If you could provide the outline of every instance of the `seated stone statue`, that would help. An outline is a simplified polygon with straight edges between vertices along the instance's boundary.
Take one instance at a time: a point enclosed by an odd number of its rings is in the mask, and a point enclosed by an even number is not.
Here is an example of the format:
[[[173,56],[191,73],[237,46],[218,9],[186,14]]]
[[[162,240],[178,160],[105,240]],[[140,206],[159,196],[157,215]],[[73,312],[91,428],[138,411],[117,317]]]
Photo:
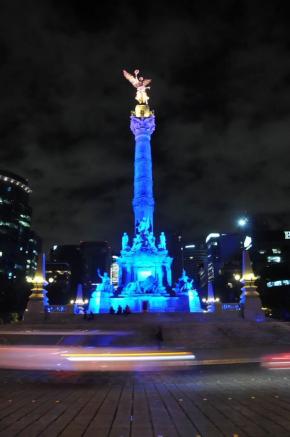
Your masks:
[[[141,282],[141,288],[144,293],[153,294],[157,292],[158,286],[158,282],[154,276],[150,275],[145,280]]]

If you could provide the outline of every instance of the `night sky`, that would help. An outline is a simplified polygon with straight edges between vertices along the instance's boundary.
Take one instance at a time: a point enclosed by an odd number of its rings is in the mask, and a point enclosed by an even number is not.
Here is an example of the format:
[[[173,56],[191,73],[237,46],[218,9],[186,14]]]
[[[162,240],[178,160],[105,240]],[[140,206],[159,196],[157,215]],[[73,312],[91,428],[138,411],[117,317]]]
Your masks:
[[[102,2],[46,1],[8,1],[0,2],[0,167],[28,178],[32,189],[33,227],[43,239],[46,247],[53,243],[77,243],[81,241],[108,240],[118,249],[122,231],[133,232],[132,195],[134,140],[129,128],[129,115],[135,104],[133,87],[122,76],[123,67],[131,72],[138,67],[146,78],[153,78],[149,104],[155,110],[157,127],[152,139],[155,200],[155,224],[158,231],[182,232],[190,241],[211,231],[232,231],[239,215],[267,214],[279,226],[290,226],[290,176],[290,41],[289,20],[282,2],[228,1],[178,1],[174,7],[157,0],[154,5],[144,2]]]

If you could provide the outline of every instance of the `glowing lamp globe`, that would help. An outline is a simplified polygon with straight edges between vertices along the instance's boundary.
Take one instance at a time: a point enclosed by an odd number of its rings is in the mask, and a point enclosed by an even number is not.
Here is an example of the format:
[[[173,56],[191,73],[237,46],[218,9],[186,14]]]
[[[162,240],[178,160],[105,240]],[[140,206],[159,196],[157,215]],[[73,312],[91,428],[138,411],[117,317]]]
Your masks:
[[[246,226],[246,225],[248,221],[249,220],[245,217],[243,217],[239,219],[238,222],[238,226],[242,227]]]

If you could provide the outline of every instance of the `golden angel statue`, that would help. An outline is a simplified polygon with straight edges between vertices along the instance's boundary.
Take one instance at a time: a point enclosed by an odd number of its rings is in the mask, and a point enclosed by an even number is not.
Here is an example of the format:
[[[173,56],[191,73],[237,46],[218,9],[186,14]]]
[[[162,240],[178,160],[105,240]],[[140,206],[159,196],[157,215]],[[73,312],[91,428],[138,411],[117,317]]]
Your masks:
[[[138,77],[139,72],[140,71],[136,69],[134,72],[134,75],[132,75],[125,70],[123,70],[123,74],[126,79],[137,89],[136,97],[134,98],[140,103],[138,104],[143,104],[148,105],[149,96],[147,94],[146,90],[150,89],[151,88],[147,86],[150,82],[151,84],[151,79],[144,79],[142,76]]]

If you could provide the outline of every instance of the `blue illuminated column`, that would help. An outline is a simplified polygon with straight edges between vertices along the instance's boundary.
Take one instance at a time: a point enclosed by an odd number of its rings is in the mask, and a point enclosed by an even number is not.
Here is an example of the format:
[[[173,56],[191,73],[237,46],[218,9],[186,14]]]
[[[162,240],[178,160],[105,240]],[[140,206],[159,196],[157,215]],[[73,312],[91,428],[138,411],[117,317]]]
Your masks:
[[[135,228],[144,217],[150,220],[151,230],[153,230],[153,217],[154,209],[153,186],[152,169],[151,146],[151,136],[155,128],[155,116],[150,113],[150,116],[144,117],[137,117],[134,115],[131,116],[131,120],[130,127],[135,137],[135,152],[134,175],[134,190],[133,207],[135,219]]]

